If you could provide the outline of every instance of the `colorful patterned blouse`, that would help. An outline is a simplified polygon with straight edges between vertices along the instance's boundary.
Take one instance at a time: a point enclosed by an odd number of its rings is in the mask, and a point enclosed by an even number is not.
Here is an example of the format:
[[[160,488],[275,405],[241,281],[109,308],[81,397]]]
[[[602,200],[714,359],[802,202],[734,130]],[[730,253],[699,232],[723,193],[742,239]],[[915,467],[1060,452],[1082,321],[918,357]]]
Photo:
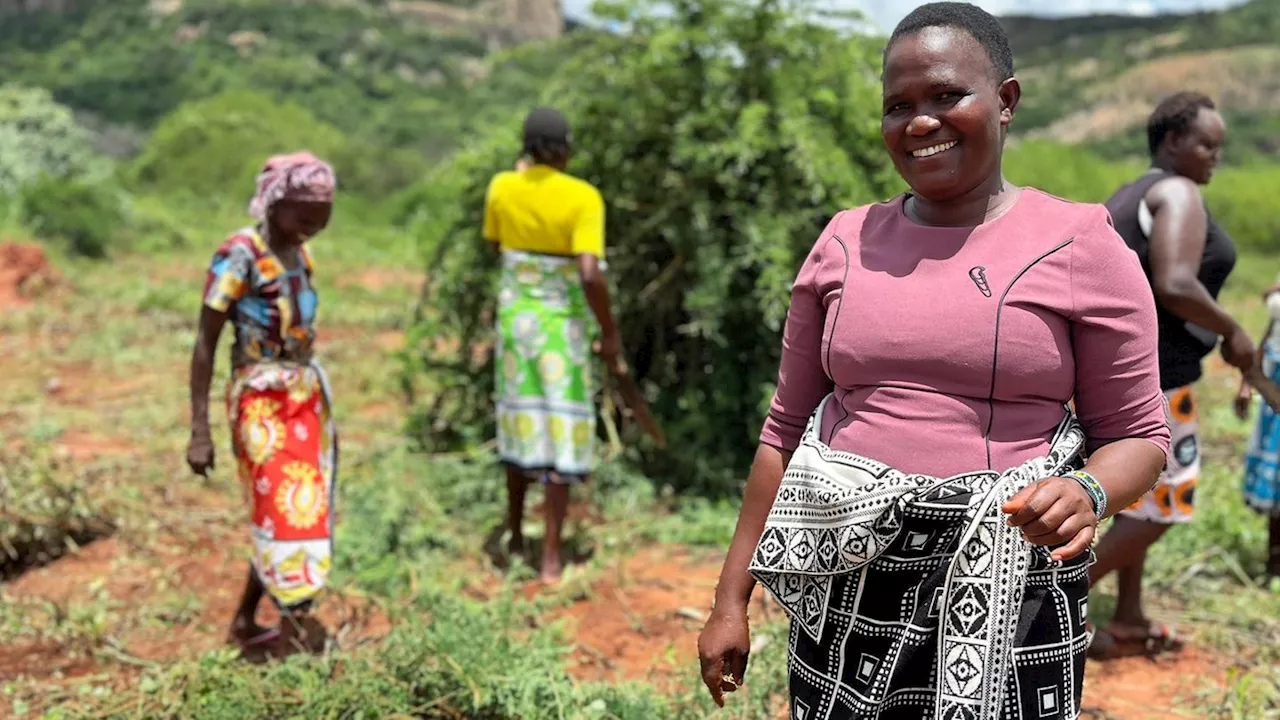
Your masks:
[[[312,260],[305,246],[299,248],[301,263],[296,270],[288,271],[255,228],[247,228],[230,237],[215,253],[208,272],[204,294],[204,305],[221,312],[227,312],[236,332],[231,361],[235,368],[262,361],[285,360],[304,363],[310,361],[315,335],[315,322],[318,300],[311,282]]]

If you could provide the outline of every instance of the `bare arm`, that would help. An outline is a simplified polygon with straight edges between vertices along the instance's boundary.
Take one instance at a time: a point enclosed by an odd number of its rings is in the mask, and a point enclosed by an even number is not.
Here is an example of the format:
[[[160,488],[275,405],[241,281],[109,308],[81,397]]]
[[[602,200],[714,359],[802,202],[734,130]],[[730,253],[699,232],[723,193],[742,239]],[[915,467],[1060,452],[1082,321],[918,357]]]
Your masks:
[[[585,292],[588,303],[601,328],[602,335],[607,336],[618,334],[611,308],[608,283],[600,267],[599,257],[589,254],[582,254],[577,256],[580,281]]]
[[[194,472],[203,476],[214,466],[212,440],[209,423],[208,402],[217,345],[228,314],[206,306],[202,307],[199,319],[196,340],[193,349],[190,370],[191,434],[188,452],[188,462]]]
[[[843,282],[843,266],[824,273],[823,251],[833,234],[839,214],[819,239],[797,275],[783,335],[778,383],[750,472],[736,528],[723,565],[715,594],[714,607],[700,636],[698,645],[703,679],[716,703],[723,704],[725,693],[735,691],[744,680],[750,648],[747,607],[756,582],[747,569],[793,453],[784,448],[797,448],[806,422],[832,388],[832,381],[827,377],[822,360],[822,340],[826,314],[825,295]]]
[[[748,571],[749,563],[763,531],[767,517],[778,492],[785,471],[792,454],[762,443],[757,449],[746,487],[744,500],[733,537],[723,565],[715,595],[715,607],[745,612],[756,583]]]
[[[1103,446],[1090,455],[1085,470],[1094,476],[1104,488],[1107,498],[1107,508],[1104,518],[1114,516],[1137,500],[1155,485],[1166,462],[1165,453],[1156,445],[1145,439],[1129,438],[1116,441]]]
[[[1212,331],[1225,338],[1242,331],[1239,325],[1221,305],[1217,303],[1198,279],[1206,238],[1208,219],[1199,190],[1193,181],[1179,177],[1156,183],[1145,198],[1155,220],[1150,241],[1150,263],[1154,295],[1162,306],[1180,318]]]

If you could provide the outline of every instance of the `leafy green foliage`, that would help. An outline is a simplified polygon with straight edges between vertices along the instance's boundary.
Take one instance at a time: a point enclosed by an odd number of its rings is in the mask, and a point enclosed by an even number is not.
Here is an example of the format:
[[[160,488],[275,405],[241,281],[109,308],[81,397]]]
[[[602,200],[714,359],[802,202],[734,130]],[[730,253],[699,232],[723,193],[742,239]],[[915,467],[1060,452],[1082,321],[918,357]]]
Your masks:
[[[166,192],[188,192],[201,197],[226,195],[234,187],[247,199],[253,188],[253,180],[265,159],[271,154],[306,148],[325,158],[345,151],[345,139],[340,131],[316,119],[306,110],[296,105],[277,102],[262,94],[249,92],[231,92],[183,106],[161,123],[140,155],[130,166],[131,180],[141,188]]]
[[[90,166],[92,151],[87,134],[77,125],[69,109],[56,103],[47,90],[0,84],[0,195],[12,193],[24,184],[43,175],[66,177],[84,172]]]
[[[652,389],[652,407],[675,444],[669,452],[648,454],[646,468],[679,488],[729,492],[744,475],[759,429],[759,417],[775,380],[791,279],[827,220],[838,209],[883,197],[894,182],[878,136],[878,48],[802,19],[772,3],[718,0],[696,5],[677,5],[671,15],[650,14],[644,5],[618,5],[602,8],[633,23],[631,37],[604,37],[576,57],[547,95],[569,115],[578,143],[571,171],[596,185],[606,198],[608,263],[615,286],[614,303],[635,373]],[[440,244],[440,262],[432,264],[434,292],[427,300],[409,372],[434,372],[445,391],[423,403],[422,417],[458,438],[480,438],[490,431],[491,368],[468,351],[441,359],[434,338],[461,337],[463,349],[486,334],[493,307],[493,261],[480,237],[483,197],[491,174],[510,165],[519,149],[514,127],[458,162],[468,181],[459,220]],[[463,389],[455,381],[465,375],[473,380]]]
[[[92,258],[106,257],[108,248],[125,223],[124,199],[119,191],[111,185],[82,178],[61,178],[45,176],[21,188],[21,204],[24,223],[40,237],[67,242],[71,253]]]

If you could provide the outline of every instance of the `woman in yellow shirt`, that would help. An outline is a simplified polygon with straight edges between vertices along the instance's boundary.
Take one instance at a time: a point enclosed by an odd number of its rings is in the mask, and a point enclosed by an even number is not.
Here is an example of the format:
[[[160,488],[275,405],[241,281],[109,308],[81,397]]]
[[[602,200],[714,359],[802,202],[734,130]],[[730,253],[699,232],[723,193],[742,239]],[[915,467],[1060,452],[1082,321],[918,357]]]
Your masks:
[[[538,476],[546,486],[546,527],[541,572],[544,582],[557,582],[562,574],[560,533],[568,507],[569,487],[588,478],[595,461],[596,414],[590,364],[589,309],[599,326],[598,351],[613,372],[624,372],[619,334],[611,312],[607,285],[601,268],[604,254],[604,203],[597,188],[564,172],[571,154],[571,133],[565,117],[551,108],[536,108],[524,122],[524,156],[516,171],[501,172],[491,180],[486,199],[484,237],[500,247],[503,268],[497,321],[496,398],[499,454],[507,469],[510,539],[507,547],[513,555],[523,552],[522,524],[527,483]]]

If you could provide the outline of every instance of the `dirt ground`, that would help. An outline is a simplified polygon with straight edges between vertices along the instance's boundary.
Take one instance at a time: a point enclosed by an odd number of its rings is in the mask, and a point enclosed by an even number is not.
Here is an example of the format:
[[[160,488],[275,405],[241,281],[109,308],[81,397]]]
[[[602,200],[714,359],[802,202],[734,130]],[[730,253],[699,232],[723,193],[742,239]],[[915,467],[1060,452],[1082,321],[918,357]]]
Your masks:
[[[50,264],[42,248],[36,245],[4,241],[0,245],[0,309],[26,306],[30,304],[34,298],[57,281],[57,276]]]

